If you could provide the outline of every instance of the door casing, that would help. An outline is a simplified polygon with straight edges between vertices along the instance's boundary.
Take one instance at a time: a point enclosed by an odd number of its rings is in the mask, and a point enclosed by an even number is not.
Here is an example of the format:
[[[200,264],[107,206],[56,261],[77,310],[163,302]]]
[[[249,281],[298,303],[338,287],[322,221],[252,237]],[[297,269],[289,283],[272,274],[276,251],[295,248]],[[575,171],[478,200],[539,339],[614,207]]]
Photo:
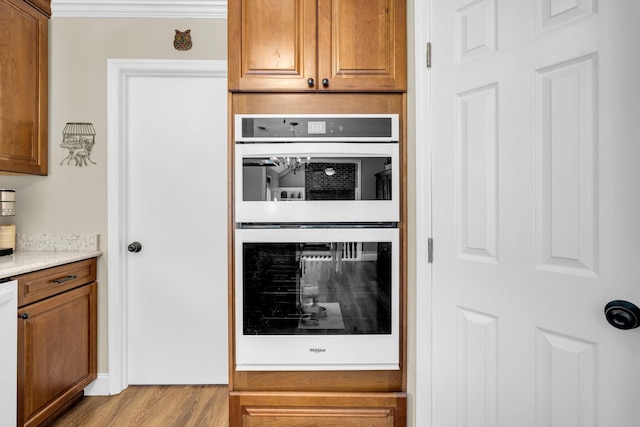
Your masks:
[[[108,378],[98,377],[104,384],[100,387],[94,388],[95,394],[118,394],[128,386],[127,373],[127,323],[126,314],[127,306],[126,277],[127,238],[126,229],[126,202],[125,154],[127,117],[126,112],[128,79],[135,77],[200,77],[227,78],[227,61],[211,60],[127,60],[110,59],[107,64],[108,70],[108,252],[108,334],[109,348],[108,352],[109,366]],[[101,393],[100,388],[106,392]]]
[[[431,107],[429,95],[431,91],[431,77],[427,65],[427,44],[430,40],[431,24],[430,16],[431,0],[413,0],[414,32],[414,94],[415,106],[414,115],[409,118],[414,124],[415,162],[415,198],[416,220],[413,246],[415,247],[415,298],[409,298],[410,301],[416,301],[415,306],[409,309],[415,313],[415,395],[412,414],[415,426],[431,427],[432,399],[431,379],[432,361],[432,323],[430,314],[432,305],[431,293],[432,279],[428,239],[432,236],[431,220],[431,140],[427,125],[431,122]],[[420,311],[415,307],[421,307]]]

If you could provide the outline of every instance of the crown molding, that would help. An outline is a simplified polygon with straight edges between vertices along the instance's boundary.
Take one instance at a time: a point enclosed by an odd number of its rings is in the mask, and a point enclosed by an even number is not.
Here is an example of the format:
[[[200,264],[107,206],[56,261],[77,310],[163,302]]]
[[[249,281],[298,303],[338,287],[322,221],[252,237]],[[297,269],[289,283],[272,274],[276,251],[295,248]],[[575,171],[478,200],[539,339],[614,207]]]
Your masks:
[[[227,0],[52,0],[52,17],[93,17],[116,18],[140,17],[147,18],[227,18]]]

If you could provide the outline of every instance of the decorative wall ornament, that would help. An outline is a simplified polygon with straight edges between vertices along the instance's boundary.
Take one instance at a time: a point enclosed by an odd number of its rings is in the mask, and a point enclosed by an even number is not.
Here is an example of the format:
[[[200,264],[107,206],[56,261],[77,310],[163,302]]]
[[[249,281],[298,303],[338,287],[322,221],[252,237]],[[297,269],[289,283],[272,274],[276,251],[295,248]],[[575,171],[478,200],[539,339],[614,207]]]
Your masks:
[[[60,146],[68,150],[68,154],[60,163],[61,166],[66,159],[68,165],[74,160],[76,166],[88,166],[88,162],[96,164],[90,157],[91,151],[95,143],[95,131],[92,123],[67,123],[63,131],[63,140]]]
[[[190,33],[190,29],[186,30],[187,31],[182,32],[176,29],[175,32],[174,45],[175,49],[183,51],[188,50],[192,48],[192,41]]]

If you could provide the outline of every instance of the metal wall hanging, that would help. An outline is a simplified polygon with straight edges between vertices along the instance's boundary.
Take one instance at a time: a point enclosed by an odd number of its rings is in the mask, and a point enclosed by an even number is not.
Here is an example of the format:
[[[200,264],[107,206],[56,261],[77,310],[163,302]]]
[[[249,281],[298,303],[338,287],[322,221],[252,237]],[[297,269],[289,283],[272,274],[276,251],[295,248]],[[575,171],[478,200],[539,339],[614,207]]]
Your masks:
[[[89,163],[96,164],[90,157],[92,149],[95,143],[95,131],[92,123],[67,123],[63,131],[63,140],[60,146],[68,150],[68,154],[60,163],[61,166],[66,160],[68,166],[74,160],[76,166],[88,166]]]
[[[187,31],[182,32],[176,29],[175,31],[174,44],[175,49],[182,51],[188,50],[192,48],[192,41],[190,33],[190,29],[186,30]]]

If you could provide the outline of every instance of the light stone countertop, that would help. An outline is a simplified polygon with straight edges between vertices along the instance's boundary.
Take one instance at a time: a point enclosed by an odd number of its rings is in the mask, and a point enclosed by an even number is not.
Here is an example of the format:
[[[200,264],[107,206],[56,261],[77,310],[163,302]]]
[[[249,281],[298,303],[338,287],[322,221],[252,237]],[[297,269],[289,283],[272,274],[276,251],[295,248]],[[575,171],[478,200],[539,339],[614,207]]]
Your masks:
[[[6,278],[73,262],[100,256],[103,252],[96,250],[83,250],[79,251],[16,251],[13,255],[0,256],[0,279]]]
[[[16,250],[12,255],[0,256],[0,279],[11,277],[56,266],[100,256],[103,252],[99,250],[98,235],[82,234],[57,235],[51,234],[41,234],[39,235],[18,235],[16,239]]]

